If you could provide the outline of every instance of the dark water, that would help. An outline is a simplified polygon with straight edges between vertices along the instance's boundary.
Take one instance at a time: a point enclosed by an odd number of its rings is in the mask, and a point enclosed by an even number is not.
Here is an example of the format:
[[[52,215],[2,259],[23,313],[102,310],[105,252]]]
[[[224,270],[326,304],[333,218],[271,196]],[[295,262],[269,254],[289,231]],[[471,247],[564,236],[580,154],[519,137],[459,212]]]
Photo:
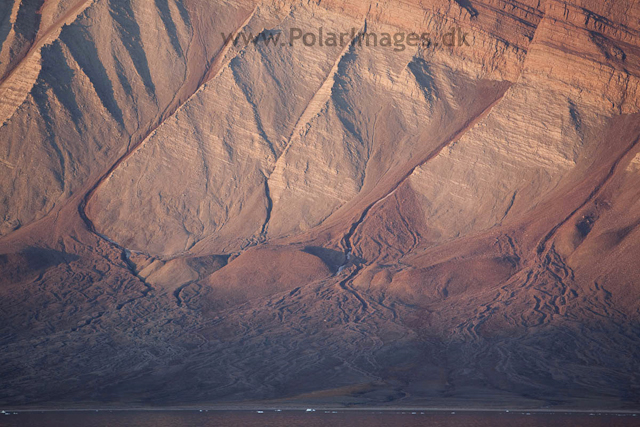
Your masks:
[[[300,411],[265,411],[261,414],[256,412],[242,411],[124,411],[21,413],[9,415],[0,415],[0,427],[178,427],[189,426],[218,427],[236,426],[249,427],[312,427],[323,426],[338,427],[355,426],[378,427],[412,427],[417,426],[444,427],[496,427],[507,426],[530,427],[583,427],[640,426],[640,417],[629,414],[609,415],[570,414],[514,413],[476,413],[424,412],[387,412],[362,411],[327,413],[321,410],[311,413]]]

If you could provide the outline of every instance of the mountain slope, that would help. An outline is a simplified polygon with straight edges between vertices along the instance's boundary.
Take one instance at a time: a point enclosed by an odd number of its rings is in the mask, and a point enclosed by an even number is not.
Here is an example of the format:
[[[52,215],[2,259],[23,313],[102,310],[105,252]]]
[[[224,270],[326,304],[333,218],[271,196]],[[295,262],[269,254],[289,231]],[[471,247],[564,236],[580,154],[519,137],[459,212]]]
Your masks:
[[[5,3],[0,24],[0,287],[1,404],[36,406],[120,406],[216,404],[263,401],[293,404],[637,408],[640,403],[640,291],[638,287],[640,143],[640,6],[634,1],[473,1],[285,2],[165,0],[17,1]],[[415,46],[370,46],[357,33],[430,32],[432,43]],[[292,29],[346,31],[342,47],[284,43]],[[442,46],[442,35],[452,32],[458,42],[464,32],[470,46]],[[242,43],[247,35],[282,38],[284,44]]]

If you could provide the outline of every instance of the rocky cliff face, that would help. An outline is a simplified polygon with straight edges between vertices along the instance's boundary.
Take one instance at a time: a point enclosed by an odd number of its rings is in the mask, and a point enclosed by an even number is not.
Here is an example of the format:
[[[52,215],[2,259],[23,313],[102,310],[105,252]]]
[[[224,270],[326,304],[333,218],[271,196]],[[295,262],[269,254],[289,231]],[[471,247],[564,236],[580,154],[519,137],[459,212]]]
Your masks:
[[[163,0],[14,0],[0,4],[0,250],[2,333],[0,402],[13,405],[98,404],[128,405],[214,403],[280,399],[290,402],[358,404],[637,407],[640,403],[640,291],[638,287],[640,155],[640,7],[635,1],[472,1],[290,2]],[[430,33],[429,43],[384,45],[357,34],[411,33]],[[319,45],[319,30],[345,32],[343,43]],[[315,44],[287,39],[297,29],[314,34]],[[445,46],[443,34],[460,45]]]

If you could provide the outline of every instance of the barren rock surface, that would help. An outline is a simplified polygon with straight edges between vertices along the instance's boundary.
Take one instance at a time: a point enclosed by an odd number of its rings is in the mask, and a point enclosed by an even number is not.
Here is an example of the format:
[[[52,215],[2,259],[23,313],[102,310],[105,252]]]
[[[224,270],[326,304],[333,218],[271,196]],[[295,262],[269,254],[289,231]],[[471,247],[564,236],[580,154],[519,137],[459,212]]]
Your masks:
[[[59,407],[193,405],[267,401],[274,404],[386,405],[442,407],[639,408],[640,392],[640,3],[630,0],[484,0],[286,1],[226,0],[6,0],[0,8],[0,405]],[[429,32],[433,43],[414,46],[369,46],[353,34]],[[343,46],[288,44],[291,29],[346,32]],[[444,47],[441,36],[453,30],[465,32],[469,46]],[[248,35],[280,38],[281,43],[243,43]]]

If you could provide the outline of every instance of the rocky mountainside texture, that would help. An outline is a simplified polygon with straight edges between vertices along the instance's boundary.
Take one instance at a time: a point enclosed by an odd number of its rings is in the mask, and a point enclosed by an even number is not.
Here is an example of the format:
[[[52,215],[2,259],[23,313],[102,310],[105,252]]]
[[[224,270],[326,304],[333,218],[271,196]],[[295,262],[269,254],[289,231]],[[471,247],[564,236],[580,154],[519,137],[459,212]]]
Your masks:
[[[639,408],[640,396],[640,3],[636,0],[385,0],[381,1],[129,0],[2,0],[0,10],[0,404],[7,406],[126,406],[218,404],[265,401],[280,405],[293,404],[501,407]],[[363,43],[357,32],[371,34],[429,32],[433,40],[403,49]],[[318,35],[318,30],[348,32],[343,46],[288,44],[292,27]],[[469,43],[451,47],[437,42],[453,28]],[[249,34],[281,38],[286,44],[241,42]]]

